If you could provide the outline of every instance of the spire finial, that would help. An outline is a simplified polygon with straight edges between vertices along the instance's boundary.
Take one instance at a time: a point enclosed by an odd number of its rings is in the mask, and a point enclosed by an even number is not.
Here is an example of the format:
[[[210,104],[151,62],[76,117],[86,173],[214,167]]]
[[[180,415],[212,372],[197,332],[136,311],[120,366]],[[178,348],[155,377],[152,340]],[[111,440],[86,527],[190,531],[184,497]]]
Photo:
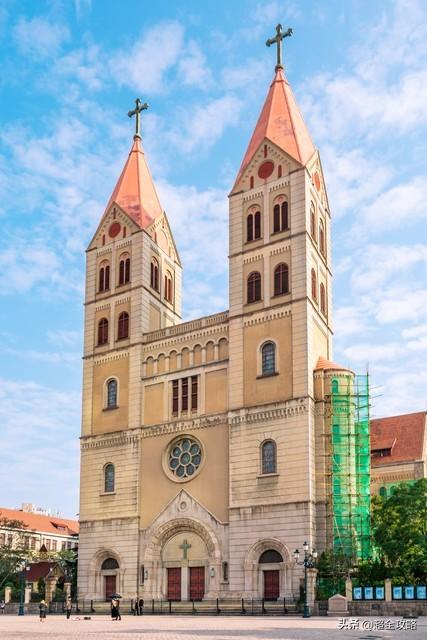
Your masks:
[[[279,23],[276,27],[276,36],[267,40],[265,45],[269,47],[276,43],[277,45],[277,62],[275,67],[276,71],[279,69],[283,69],[282,58],[282,40],[287,37],[291,36],[293,32],[292,28],[288,28],[284,33],[282,30],[282,25]]]
[[[145,102],[143,104],[139,98],[135,99],[136,108],[128,112],[128,116],[130,117],[136,116],[135,127],[135,137],[141,138],[140,127],[140,114],[143,110],[147,110],[149,108],[149,104]]]

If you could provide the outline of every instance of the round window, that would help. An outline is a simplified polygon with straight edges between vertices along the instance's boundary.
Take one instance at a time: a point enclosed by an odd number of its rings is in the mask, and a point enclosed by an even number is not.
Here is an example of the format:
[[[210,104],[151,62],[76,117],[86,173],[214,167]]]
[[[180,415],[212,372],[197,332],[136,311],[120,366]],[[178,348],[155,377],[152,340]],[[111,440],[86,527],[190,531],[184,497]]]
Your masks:
[[[177,480],[190,479],[196,473],[202,461],[202,449],[200,443],[190,437],[186,436],[174,442],[169,448],[168,461],[169,470]]]

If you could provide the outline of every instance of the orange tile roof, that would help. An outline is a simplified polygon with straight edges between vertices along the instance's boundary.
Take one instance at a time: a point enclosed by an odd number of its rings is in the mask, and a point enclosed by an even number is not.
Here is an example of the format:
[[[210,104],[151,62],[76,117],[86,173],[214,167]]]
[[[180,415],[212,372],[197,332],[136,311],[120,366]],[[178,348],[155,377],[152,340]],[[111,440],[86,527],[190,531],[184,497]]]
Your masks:
[[[148,227],[154,219],[163,213],[162,209],[146,160],[139,136],[134,136],[134,141],[127,160],[106,208],[107,210],[114,201],[130,216],[137,225],[144,229]]]
[[[27,526],[28,530],[32,530],[45,533],[69,536],[78,535],[79,531],[79,525],[78,521],[66,519],[34,513],[30,513],[20,510],[14,510],[2,507],[0,507],[0,517],[4,517],[10,519],[23,521]]]
[[[56,566],[55,562],[42,561],[44,562],[32,563],[29,566],[29,570],[25,574],[25,580],[28,582],[37,582],[41,578],[46,578],[52,568]]]
[[[250,142],[242,162],[235,184],[236,185],[262,142],[266,138],[288,154],[304,167],[315,151],[314,146],[288,81],[282,69],[278,68],[276,72]]]
[[[371,450],[391,449],[391,455],[382,457],[372,457],[372,466],[379,466],[396,462],[401,462],[421,460],[423,456],[426,419],[426,412],[419,412],[417,413],[407,414],[371,420],[370,424],[371,430]]]
[[[316,365],[315,370],[338,370],[347,371],[351,372],[351,370],[341,365],[322,357],[319,357]]]

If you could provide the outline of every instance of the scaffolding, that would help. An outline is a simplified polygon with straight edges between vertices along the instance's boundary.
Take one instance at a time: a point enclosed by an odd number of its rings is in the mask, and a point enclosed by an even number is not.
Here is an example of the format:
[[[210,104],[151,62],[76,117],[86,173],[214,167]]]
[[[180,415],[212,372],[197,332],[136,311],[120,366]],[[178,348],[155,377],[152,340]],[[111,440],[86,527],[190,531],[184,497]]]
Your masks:
[[[331,432],[330,504],[332,520],[332,534],[333,548],[355,558],[366,559],[371,556],[370,516],[370,441],[369,418],[369,375],[354,375],[349,372],[348,376],[338,377],[331,380]]]

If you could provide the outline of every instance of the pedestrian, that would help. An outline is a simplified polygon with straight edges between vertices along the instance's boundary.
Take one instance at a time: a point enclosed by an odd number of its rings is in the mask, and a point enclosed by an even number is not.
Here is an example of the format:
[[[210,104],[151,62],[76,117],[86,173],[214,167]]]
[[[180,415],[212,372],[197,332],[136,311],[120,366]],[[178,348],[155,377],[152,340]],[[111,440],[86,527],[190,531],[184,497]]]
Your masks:
[[[5,612],[5,603],[4,599],[0,599],[0,614],[4,614]]]
[[[69,619],[70,619],[72,608],[72,601],[70,596],[68,596],[66,600],[65,608],[67,621]]]
[[[139,616],[139,606],[138,595],[135,596],[134,605],[134,614],[135,616]]]
[[[113,598],[111,601],[111,614],[112,620],[117,620],[118,615],[117,606],[118,601],[117,600]]]
[[[121,620],[120,607],[120,601],[118,598],[116,601],[116,605],[117,615],[116,620]]]
[[[41,600],[40,605],[39,603],[39,608],[40,622],[44,622],[46,620],[47,606],[45,600]]]
[[[140,598],[139,601],[138,605],[139,611],[139,615],[143,615],[144,602],[143,598]]]

